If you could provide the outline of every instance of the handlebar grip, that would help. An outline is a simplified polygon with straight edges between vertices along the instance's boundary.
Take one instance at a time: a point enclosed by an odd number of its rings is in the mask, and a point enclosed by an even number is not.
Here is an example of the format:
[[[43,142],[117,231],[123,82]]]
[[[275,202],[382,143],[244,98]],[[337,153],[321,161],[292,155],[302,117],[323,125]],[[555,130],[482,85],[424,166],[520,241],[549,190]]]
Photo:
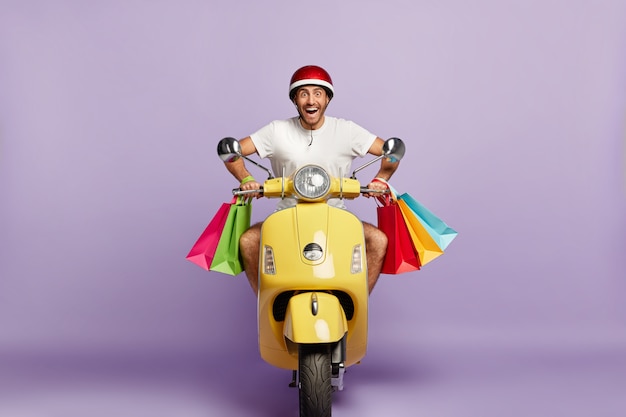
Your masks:
[[[376,189],[370,189],[366,187],[361,187],[360,189],[360,193],[364,194],[367,193],[372,193],[387,194],[391,192],[389,189],[382,190]]]
[[[262,195],[263,193],[263,187],[259,188],[261,189],[251,190],[241,190],[240,188],[236,188],[232,190],[233,195],[237,196],[241,196],[246,195],[258,193]]]

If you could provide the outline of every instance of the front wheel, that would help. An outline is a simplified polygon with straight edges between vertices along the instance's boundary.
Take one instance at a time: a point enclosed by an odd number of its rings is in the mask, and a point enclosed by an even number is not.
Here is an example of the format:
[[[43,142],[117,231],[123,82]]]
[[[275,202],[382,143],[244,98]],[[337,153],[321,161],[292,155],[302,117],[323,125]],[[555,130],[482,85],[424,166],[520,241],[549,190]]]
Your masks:
[[[329,345],[322,345],[315,344],[311,345],[299,345],[299,376],[300,386],[299,393],[300,417],[331,417],[332,396],[331,375],[331,354]]]

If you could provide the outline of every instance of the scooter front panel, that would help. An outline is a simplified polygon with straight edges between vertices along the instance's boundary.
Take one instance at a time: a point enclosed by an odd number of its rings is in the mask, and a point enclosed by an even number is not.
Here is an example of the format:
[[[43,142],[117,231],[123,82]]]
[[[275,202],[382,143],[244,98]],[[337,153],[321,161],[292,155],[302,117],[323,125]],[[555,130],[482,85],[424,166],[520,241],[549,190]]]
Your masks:
[[[351,318],[348,323],[347,351],[348,355],[347,366],[354,363],[364,357],[367,337],[367,312],[368,294],[364,236],[361,221],[349,211],[328,206],[324,203],[307,203],[273,213],[265,221],[262,229],[261,242],[260,285],[258,300],[259,342],[262,358],[272,365],[293,370],[298,360],[289,354],[284,336],[284,314],[275,313],[282,310],[277,304],[283,303],[283,313],[290,298],[296,293],[312,291],[336,293],[345,311],[349,305]],[[275,274],[265,274],[264,245],[271,246],[274,257]],[[351,273],[353,251],[356,245],[361,245],[362,267],[360,272]],[[304,255],[304,247],[311,244],[318,245],[322,252],[318,259],[307,259]]]

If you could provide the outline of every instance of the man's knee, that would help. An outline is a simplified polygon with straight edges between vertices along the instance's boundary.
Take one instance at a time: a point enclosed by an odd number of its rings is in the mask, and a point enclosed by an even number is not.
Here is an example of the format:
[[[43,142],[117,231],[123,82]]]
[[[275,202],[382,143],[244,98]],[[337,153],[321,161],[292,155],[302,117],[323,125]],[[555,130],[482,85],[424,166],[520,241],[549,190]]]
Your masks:
[[[373,250],[385,252],[387,248],[388,243],[388,239],[385,233],[376,227],[368,223],[364,223],[364,228],[366,243],[366,245],[370,246],[370,250]]]
[[[253,225],[244,232],[240,238],[239,243],[241,249],[245,252],[249,250],[257,250],[260,242],[260,224]]]

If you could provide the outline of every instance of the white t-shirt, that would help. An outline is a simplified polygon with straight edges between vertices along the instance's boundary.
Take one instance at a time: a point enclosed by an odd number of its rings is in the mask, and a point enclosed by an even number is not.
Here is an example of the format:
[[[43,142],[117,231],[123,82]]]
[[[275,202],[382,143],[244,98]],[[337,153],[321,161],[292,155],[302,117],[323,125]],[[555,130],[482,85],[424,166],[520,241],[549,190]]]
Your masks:
[[[270,159],[273,173],[277,177],[282,177],[284,168],[285,177],[291,175],[300,167],[306,164],[316,164],[327,170],[334,177],[346,177],[350,175],[352,161],[358,156],[364,158],[377,136],[353,122],[348,120],[325,116],[324,124],[320,129],[310,130],[303,128],[297,116],[286,120],[273,121],[250,136],[260,157]],[[284,199],[278,205],[279,210],[296,204],[294,199]],[[344,208],[343,202],[338,199],[331,199],[328,204]]]

